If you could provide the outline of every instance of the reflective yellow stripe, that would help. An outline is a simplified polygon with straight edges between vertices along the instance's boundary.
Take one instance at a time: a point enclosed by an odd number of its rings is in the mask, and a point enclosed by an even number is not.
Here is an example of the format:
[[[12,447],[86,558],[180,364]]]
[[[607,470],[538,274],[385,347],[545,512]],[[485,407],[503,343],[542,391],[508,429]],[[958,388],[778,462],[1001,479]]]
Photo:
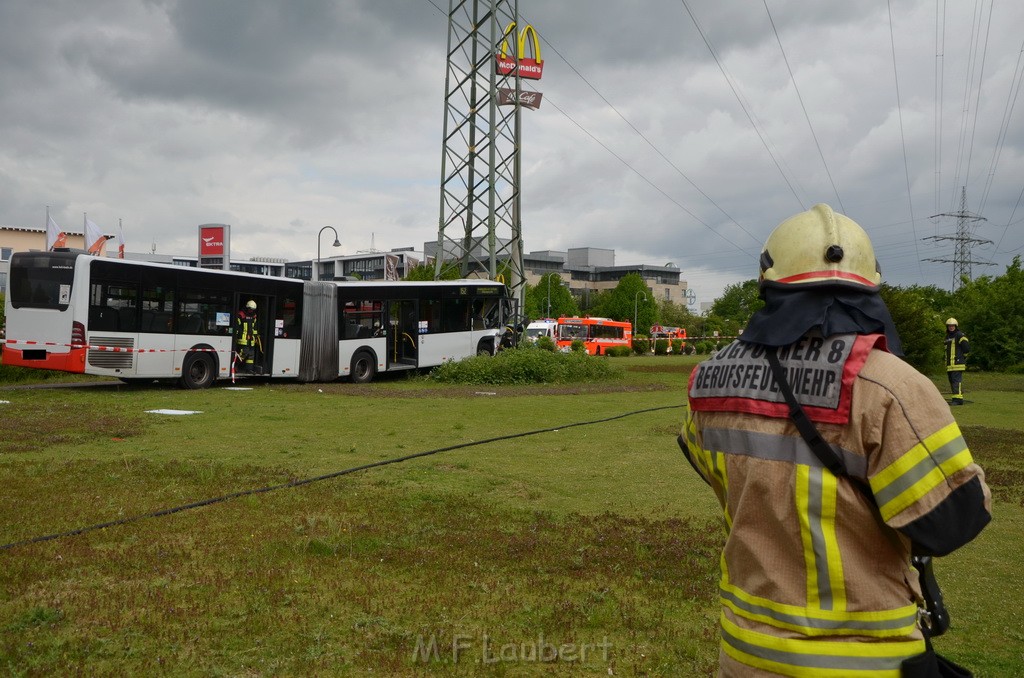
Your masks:
[[[723,508],[723,513],[727,530],[731,530],[732,524],[732,519],[728,504],[728,475],[726,457],[725,453],[717,452],[712,452],[715,474],[719,482],[718,491],[720,502]]]
[[[821,533],[824,545],[829,582],[832,594],[832,609],[840,611],[845,610],[847,601],[842,560],[836,530],[837,495],[838,489],[837,479],[832,473],[822,470]]]
[[[916,627],[918,610],[915,603],[891,610],[869,611],[824,610],[784,604],[749,594],[728,582],[727,571],[723,569],[723,576],[720,585],[720,599],[722,604],[738,616],[772,626],[796,631],[806,636],[839,635],[861,635],[881,638],[906,637],[913,633]]]
[[[952,423],[925,439],[869,480],[883,519],[889,520],[919,500],[952,475],[971,464],[973,460],[956,423]]]
[[[715,492],[723,508],[727,529],[731,529],[732,520],[727,503],[728,494],[727,487],[727,477],[726,454],[705,449],[697,443],[696,424],[689,412],[684,428],[689,457],[700,471]]]
[[[820,677],[856,677],[899,678],[901,661],[925,651],[924,640],[913,640],[878,642],[847,642],[778,637],[743,629],[729,620],[723,610],[721,617],[721,645],[724,652],[737,661],[747,665],[788,676],[813,678]]]
[[[799,517],[806,575],[807,607],[828,610],[843,610],[847,604],[842,564],[835,528],[837,481],[833,474],[822,468],[796,465],[796,509]]]
[[[814,548],[810,525],[810,467],[802,465],[796,465],[795,494],[797,516],[799,520],[806,575],[806,585],[807,607],[812,608],[820,608],[818,580],[818,571],[815,565]]]

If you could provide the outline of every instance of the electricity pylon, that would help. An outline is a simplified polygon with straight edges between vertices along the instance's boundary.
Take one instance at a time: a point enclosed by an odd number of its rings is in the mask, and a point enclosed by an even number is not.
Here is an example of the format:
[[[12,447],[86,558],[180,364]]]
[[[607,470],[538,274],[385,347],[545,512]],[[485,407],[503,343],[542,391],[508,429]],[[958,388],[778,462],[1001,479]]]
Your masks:
[[[938,242],[951,240],[955,242],[953,259],[943,258],[926,259],[926,261],[945,263],[952,263],[954,267],[953,283],[952,290],[956,291],[962,285],[964,280],[970,281],[972,277],[972,264],[991,265],[991,262],[972,260],[971,249],[973,245],[986,244],[993,244],[990,240],[976,238],[971,236],[969,226],[975,222],[988,221],[981,216],[966,211],[966,188],[962,187],[960,210],[956,212],[935,214],[931,218],[944,217],[955,217],[957,221],[957,231],[955,235],[932,236],[924,239]]]
[[[450,0],[445,86],[441,194],[435,277],[440,277],[445,260],[459,262],[462,276],[483,275],[498,280],[499,269],[507,265],[509,286],[513,295],[522,302],[525,293],[520,213],[520,104],[498,107],[497,94],[499,87],[514,89],[518,103],[520,88],[518,75],[498,75],[496,67],[496,56],[507,26],[518,23],[518,0]]]

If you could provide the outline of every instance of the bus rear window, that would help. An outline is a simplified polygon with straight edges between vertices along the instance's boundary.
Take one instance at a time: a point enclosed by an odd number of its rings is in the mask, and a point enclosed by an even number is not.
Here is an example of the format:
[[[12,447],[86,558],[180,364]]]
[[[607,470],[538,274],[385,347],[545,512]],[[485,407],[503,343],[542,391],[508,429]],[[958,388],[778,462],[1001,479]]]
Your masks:
[[[33,308],[66,310],[70,304],[73,279],[75,258],[66,254],[44,253],[17,253],[12,258],[10,266],[10,292],[12,307],[17,308]]]

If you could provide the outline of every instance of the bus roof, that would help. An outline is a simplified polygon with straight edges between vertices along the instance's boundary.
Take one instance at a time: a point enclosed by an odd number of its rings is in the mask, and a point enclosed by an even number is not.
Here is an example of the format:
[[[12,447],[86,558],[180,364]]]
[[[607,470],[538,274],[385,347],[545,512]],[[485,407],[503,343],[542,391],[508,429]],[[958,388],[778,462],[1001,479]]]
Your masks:
[[[81,258],[120,265],[151,267],[157,269],[180,271],[191,271],[209,273],[217,275],[241,276],[263,280],[287,281],[301,283],[312,282],[304,279],[279,276],[272,276],[238,271],[187,266],[133,259],[123,259],[111,257],[97,257],[80,249],[61,248],[51,251],[16,252],[12,257],[46,256],[58,259],[77,261]],[[423,281],[400,280],[396,281],[372,280],[328,280],[318,282],[332,282],[339,286],[352,287],[371,287],[383,284],[402,286],[447,286],[458,285],[479,286],[504,285],[493,280],[478,278],[465,278],[463,279]]]

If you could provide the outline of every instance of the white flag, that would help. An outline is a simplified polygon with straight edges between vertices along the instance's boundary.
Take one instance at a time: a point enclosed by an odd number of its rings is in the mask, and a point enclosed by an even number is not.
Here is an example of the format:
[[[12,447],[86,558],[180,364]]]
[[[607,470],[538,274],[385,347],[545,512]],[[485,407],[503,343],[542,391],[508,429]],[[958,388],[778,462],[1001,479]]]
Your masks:
[[[108,238],[102,232],[101,228],[94,222],[86,218],[85,223],[85,244],[89,253],[97,256],[101,255],[105,243]]]
[[[118,236],[117,234],[118,248],[118,257],[122,259],[125,258],[125,243],[124,239],[123,228],[119,219]]]
[[[59,248],[67,247],[67,238],[66,234],[55,222],[52,218],[47,215],[46,243],[48,252],[55,248]]]

